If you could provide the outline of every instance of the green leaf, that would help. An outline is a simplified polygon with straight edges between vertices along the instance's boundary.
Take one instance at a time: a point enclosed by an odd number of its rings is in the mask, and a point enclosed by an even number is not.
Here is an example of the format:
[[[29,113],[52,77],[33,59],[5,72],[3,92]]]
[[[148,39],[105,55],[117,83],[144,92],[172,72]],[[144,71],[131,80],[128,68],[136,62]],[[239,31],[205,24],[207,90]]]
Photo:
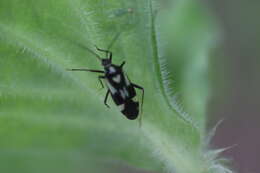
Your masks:
[[[141,0],[126,1],[80,0],[41,0],[35,1],[1,0],[0,5],[0,50],[1,54],[0,63],[0,126],[1,147],[0,152],[1,172],[33,172],[116,172],[115,165],[123,164],[146,170],[157,171],[167,170],[178,173],[201,173],[230,171],[218,162],[217,156],[220,152],[213,152],[205,145],[205,110],[209,88],[207,70],[208,54],[215,42],[215,25],[203,6],[196,1],[188,0],[172,2],[165,4],[161,1]],[[126,60],[125,70],[132,81],[145,88],[145,96],[142,117],[142,125],[139,129],[138,121],[130,121],[125,118],[110,99],[111,110],[102,105],[106,89],[100,90],[97,75],[91,73],[66,71],[66,68],[74,68],[83,67],[93,69],[101,69],[100,63],[84,46],[94,51],[94,45],[104,48],[109,47],[115,35],[120,34],[111,49],[113,53],[113,63],[118,64]],[[175,96],[175,92],[180,92],[180,97]]]

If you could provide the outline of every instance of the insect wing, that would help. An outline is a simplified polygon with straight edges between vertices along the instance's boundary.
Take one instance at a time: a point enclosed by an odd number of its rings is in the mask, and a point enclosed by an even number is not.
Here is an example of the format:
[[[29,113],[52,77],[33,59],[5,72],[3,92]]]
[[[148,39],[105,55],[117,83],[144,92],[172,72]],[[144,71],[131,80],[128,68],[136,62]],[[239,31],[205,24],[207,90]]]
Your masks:
[[[112,97],[114,101],[117,105],[121,105],[121,104],[125,103],[125,101],[130,99],[134,97],[136,94],[134,89],[126,75],[122,72],[109,77],[106,82],[107,82],[108,90],[109,88]]]

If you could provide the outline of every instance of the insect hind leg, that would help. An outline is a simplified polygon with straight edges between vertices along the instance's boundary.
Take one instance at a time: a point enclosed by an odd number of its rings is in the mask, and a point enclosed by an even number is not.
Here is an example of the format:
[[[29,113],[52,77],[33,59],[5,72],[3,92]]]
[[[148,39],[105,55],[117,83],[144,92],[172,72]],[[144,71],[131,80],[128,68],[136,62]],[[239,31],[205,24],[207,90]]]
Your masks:
[[[132,83],[131,83],[133,87],[138,89],[142,90],[142,94],[141,105],[141,114],[142,114],[143,111],[143,106],[144,92],[144,88],[136,84]],[[141,124],[142,116],[142,115],[141,116],[140,114],[139,125],[140,127],[142,123]]]
[[[144,88],[140,86],[133,83],[131,83],[135,89],[136,88],[142,90],[142,94],[141,105],[141,112],[142,110],[143,103],[144,95]]]

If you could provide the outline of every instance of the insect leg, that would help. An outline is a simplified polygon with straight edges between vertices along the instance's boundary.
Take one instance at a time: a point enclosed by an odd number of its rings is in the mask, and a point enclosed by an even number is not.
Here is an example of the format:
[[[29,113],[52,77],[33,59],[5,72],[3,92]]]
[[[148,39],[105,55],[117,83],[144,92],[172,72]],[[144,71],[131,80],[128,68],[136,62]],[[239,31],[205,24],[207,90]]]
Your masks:
[[[105,52],[108,59],[109,58],[111,61],[112,59],[112,52],[108,50],[101,49],[99,48],[95,45],[95,46],[98,51]]]
[[[142,90],[142,94],[141,107],[141,114],[143,110],[143,106],[144,92],[144,88],[140,86],[133,83],[131,83],[134,88],[137,88]],[[140,118],[142,117],[140,114],[139,124],[140,128],[142,123],[141,122],[142,119]]]
[[[103,82],[102,84],[102,79],[106,78],[104,77],[106,76],[98,76],[99,81],[102,87],[101,89],[105,88],[104,87]]]
[[[68,71],[86,71],[100,73],[104,73],[104,71],[100,70],[84,69],[65,69]]]
[[[124,66],[125,62],[124,60],[120,66],[121,69],[123,66]]]
[[[109,91],[108,89],[104,100],[104,104],[109,108],[111,107],[107,104],[107,100],[110,92]]]
[[[134,87],[142,90],[142,94],[141,107],[141,112],[142,110],[143,105],[144,93],[144,88],[140,86],[133,83],[131,83],[133,86]]]

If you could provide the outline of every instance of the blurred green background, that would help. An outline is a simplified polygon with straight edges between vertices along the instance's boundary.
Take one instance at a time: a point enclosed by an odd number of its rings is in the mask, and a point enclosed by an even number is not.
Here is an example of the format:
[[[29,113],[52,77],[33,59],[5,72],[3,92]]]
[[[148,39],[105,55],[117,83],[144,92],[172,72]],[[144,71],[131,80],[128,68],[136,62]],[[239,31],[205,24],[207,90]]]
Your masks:
[[[260,131],[259,122],[259,103],[260,93],[259,64],[260,26],[258,18],[260,3],[256,1],[226,1],[164,0],[152,1],[152,10],[149,0],[118,1],[90,0],[58,0],[39,1],[25,0],[0,0],[0,147],[0,172],[17,173],[66,172],[70,173],[93,172],[119,172],[134,173],[163,172],[188,173],[186,167],[203,172],[216,172],[207,169],[211,164],[204,161],[208,148],[203,145],[204,139],[217,122],[224,120],[219,126],[211,143],[212,148],[223,148],[236,145],[221,155],[231,160],[231,167],[239,173],[256,173],[260,171],[259,163],[260,155],[258,135]],[[119,65],[123,60],[127,61],[126,70],[133,81],[143,86],[146,90],[143,123],[142,129],[138,127],[138,121],[127,121],[114,106],[109,110],[102,104],[104,91],[100,91],[96,75],[81,73],[67,73],[64,68],[83,67],[100,68],[99,64],[82,46],[97,44],[103,48],[107,47],[115,35],[121,31],[120,38],[113,44],[114,62]],[[179,113],[179,104],[189,114]],[[196,161],[204,158],[201,168]],[[153,22],[153,15],[157,16]],[[108,104],[113,105],[112,100]]]

